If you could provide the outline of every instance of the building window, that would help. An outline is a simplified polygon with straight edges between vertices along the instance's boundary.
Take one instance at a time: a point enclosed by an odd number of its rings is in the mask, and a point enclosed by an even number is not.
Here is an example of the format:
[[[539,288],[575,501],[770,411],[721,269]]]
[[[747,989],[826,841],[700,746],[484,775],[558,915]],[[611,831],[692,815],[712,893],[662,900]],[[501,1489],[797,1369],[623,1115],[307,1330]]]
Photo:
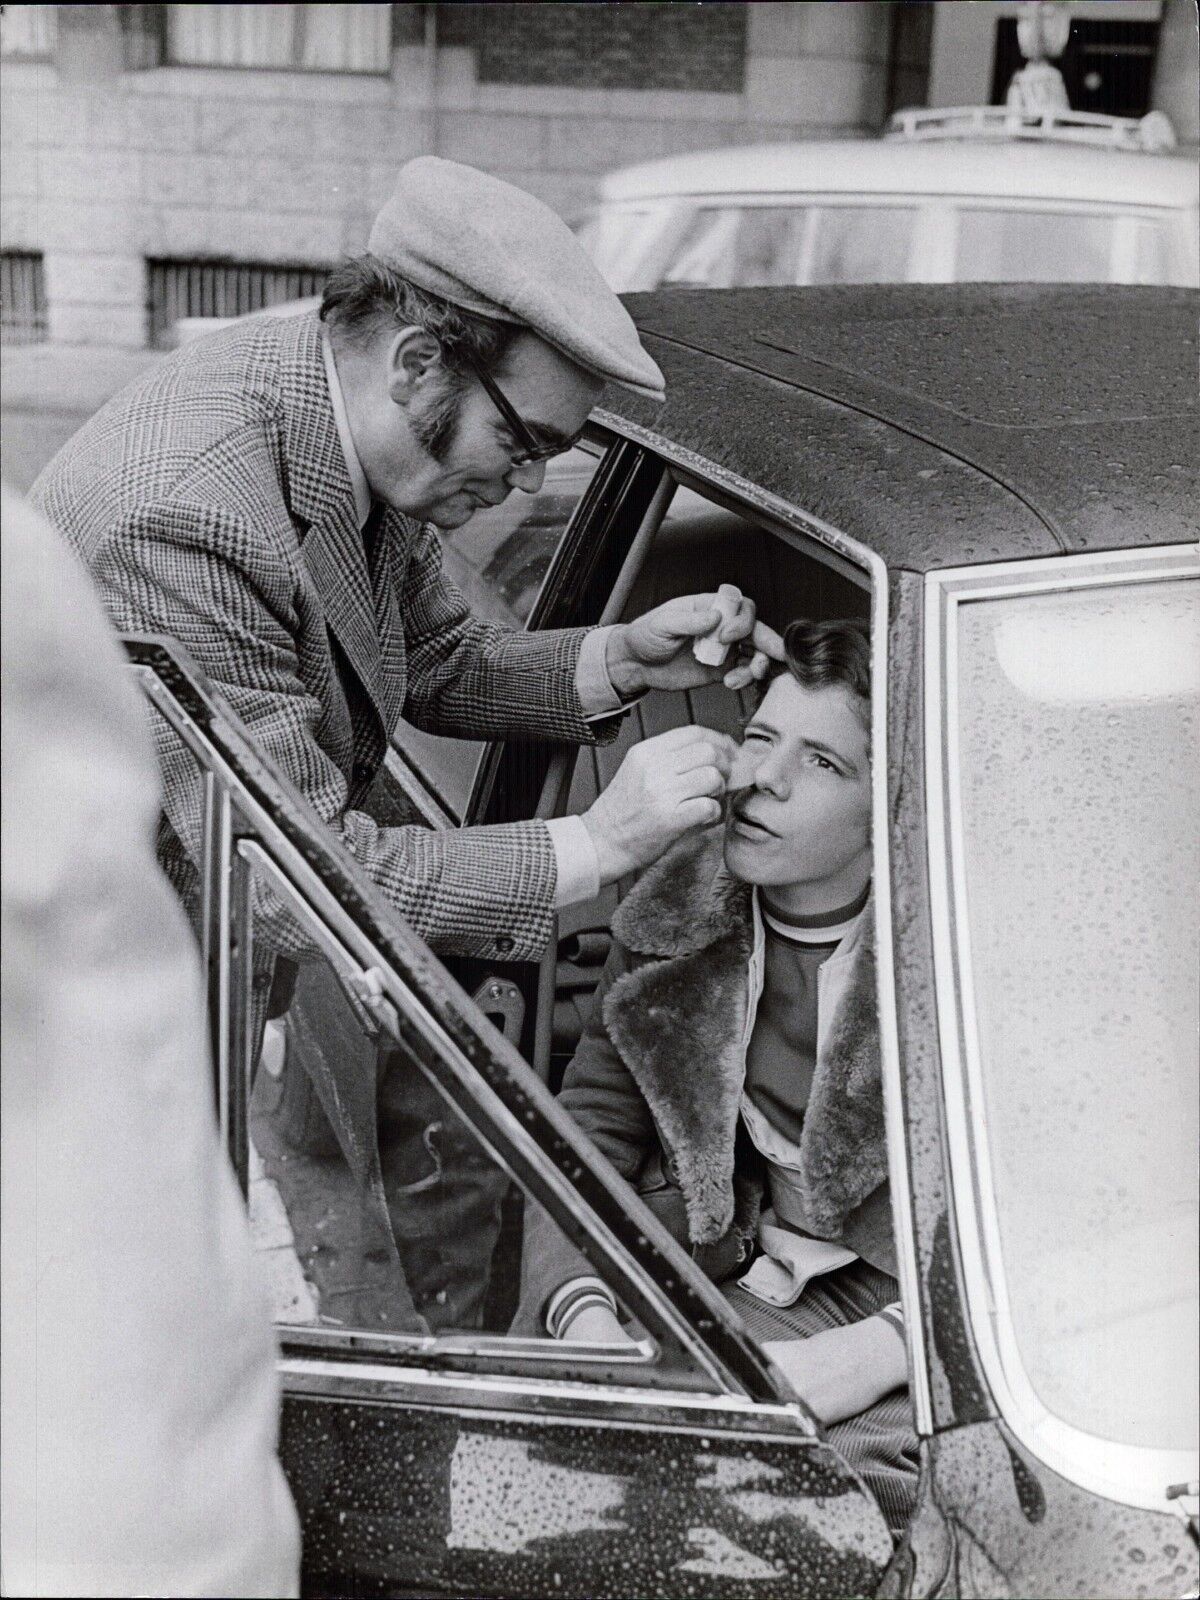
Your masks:
[[[390,66],[392,7],[387,4],[184,4],[168,6],[168,59],[172,64],[181,65],[373,73],[386,73]]]
[[[57,42],[57,5],[9,5],[5,4],[0,10],[0,54],[4,59],[21,60],[39,60],[52,58]]]
[[[149,293],[148,307],[150,344],[157,348],[169,348],[178,341],[178,323],[186,318],[211,320],[214,326],[270,307],[321,295],[328,273],[327,266],[242,263],[196,259],[152,259],[147,262]]]
[[[44,342],[47,335],[47,324],[43,258],[41,253],[6,251],[0,252],[0,344],[28,344]]]
[[[889,115],[897,110],[927,105],[934,19],[934,7],[930,0],[900,0],[888,12],[891,27],[885,112]]]
[[[649,3],[633,4],[558,3],[554,4],[455,4],[436,7],[438,44],[475,47],[477,54],[477,76],[479,83],[617,89],[665,90],[740,93],[744,90],[746,6],[721,3],[693,5]]]
[[[1160,23],[1151,21],[1102,20],[1088,17],[1072,18],[1067,48],[1055,64],[1062,73],[1071,107],[1077,111],[1139,118],[1151,109],[1151,94]],[[992,104],[1002,104],[1013,74],[1024,65],[1013,17],[998,20],[991,97]]]

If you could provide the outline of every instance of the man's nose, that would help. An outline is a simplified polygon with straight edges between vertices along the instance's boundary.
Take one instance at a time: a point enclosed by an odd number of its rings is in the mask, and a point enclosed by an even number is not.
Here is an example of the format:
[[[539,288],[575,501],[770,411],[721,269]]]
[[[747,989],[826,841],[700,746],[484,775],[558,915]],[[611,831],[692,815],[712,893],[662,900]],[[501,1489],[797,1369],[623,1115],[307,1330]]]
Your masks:
[[[534,494],[540,491],[544,482],[546,471],[545,462],[532,462],[521,465],[513,465],[505,476],[505,480],[509,485],[529,494]]]

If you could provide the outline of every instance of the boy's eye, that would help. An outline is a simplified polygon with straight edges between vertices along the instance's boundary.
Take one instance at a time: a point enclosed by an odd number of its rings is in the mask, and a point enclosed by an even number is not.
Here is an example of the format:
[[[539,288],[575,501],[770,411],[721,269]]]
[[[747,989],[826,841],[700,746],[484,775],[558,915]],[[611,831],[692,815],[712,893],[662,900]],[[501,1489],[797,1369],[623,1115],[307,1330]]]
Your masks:
[[[743,733],[743,743],[757,742],[766,743],[768,742],[766,735],[755,730],[746,729]]]

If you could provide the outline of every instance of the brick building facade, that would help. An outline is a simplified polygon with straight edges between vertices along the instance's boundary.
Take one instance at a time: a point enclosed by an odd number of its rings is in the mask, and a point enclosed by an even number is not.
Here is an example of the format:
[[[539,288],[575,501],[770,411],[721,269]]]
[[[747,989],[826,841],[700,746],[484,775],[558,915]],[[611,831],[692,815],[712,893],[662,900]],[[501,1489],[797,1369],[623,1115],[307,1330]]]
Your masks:
[[[631,161],[722,144],[874,132],[896,104],[923,103],[929,78],[935,8],[916,0],[835,0],[729,3],[702,4],[6,6],[0,80],[3,139],[0,232],[10,292],[42,297],[36,315],[51,341],[140,346],[164,317],[149,291],[184,263],[208,260],[317,270],[361,245],[403,159],[430,152],[489,168],[538,194],[569,218],[587,205],[597,174]]]

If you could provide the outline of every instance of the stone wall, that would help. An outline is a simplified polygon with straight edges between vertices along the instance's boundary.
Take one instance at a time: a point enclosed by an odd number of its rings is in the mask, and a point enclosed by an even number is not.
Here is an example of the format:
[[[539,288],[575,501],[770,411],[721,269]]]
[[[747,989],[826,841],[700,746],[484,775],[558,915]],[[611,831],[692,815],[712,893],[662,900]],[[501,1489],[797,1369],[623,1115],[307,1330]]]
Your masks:
[[[400,8],[388,76],[163,66],[129,70],[129,12],[153,8],[59,6],[55,59],[1,64],[0,245],[44,253],[51,340],[133,346],[145,343],[146,258],[209,256],[252,262],[323,265],[363,245],[373,212],[389,192],[399,163],[418,153],[435,153],[488,168],[535,192],[570,218],[588,204],[597,175],[617,165],[678,152],[762,140],[875,131],[884,119],[891,17],[886,0],[844,4],[757,1],[749,7],[688,14],[713,28],[714,51],[706,68],[694,49],[687,70],[652,59],[654,51],[679,56],[682,23],[636,35],[642,62],[633,65],[625,28],[602,72],[589,75],[584,57],[572,58],[563,16],[608,8],[555,5],[555,60],[536,59],[537,31],[523,38],[532,82],[480,81],[479,60],[488,51],[458,14],[506,8],[445,7],[465,44],[441,44],[435,27],[416,43],[418,8]],[[511,80],[520,74],[520,55],[494,44],[484,76]],[[662,82],[664,71],[672,83],[739,84],[735,87],[594,87],[561,80]]]

